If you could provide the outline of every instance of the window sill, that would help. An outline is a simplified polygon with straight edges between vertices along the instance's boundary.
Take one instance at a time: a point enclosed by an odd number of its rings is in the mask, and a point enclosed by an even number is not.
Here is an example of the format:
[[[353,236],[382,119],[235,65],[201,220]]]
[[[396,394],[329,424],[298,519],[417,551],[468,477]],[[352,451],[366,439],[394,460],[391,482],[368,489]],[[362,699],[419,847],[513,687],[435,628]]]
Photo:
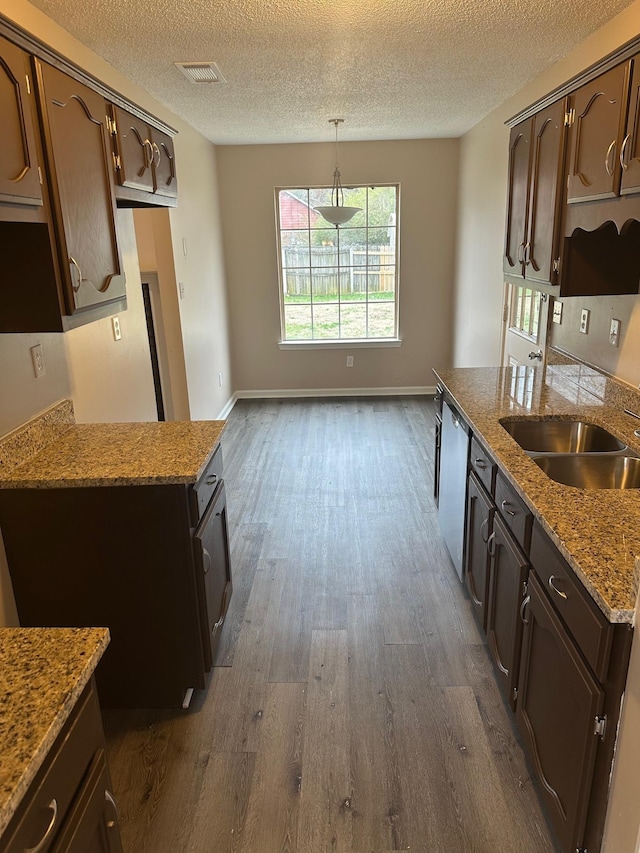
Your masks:
[[[282,350],[321,349],[341,349],[374,348],[400,347],[402,343],[402,339],[396,338],[385,338],[383,339],[369,339],[329,340],[325,341],[319,340],[280,341],[277,346]]]

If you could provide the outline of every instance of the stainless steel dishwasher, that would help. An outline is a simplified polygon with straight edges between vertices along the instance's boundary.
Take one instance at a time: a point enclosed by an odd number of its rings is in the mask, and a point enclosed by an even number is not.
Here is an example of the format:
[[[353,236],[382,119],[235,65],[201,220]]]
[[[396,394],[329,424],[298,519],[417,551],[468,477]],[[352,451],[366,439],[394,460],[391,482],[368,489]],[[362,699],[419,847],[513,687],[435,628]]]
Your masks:
[[[450,402],[445,398],[442,410],[442,419],[439,500],[438,507],[440,528],[455,568],[462,582],[463,579],[463,558],[465,507],[467,475],[467,465],[469,436],[467,424]]]

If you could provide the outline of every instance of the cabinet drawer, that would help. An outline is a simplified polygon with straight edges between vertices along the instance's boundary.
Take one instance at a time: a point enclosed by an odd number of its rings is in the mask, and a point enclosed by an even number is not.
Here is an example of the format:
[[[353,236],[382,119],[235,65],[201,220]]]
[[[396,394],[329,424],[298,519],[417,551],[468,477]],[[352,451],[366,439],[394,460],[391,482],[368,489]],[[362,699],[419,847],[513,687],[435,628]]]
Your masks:
[[[529,550],[533,518],[532,514],[518,495],[514,488],[506,479],[499,469],[496,476],[495,493],[495,500],[497,508],[518,543],[526,554]]]
[[[487,452],[477,440],[475,437],[472,437],[470,448],[469,464],[490,495],[494,496],[497,466]]]
[[[585,590],[571,568],[537,523],[533,529],[531,544],[531,563],[555,608],[560,615],[596,676],[603,682],[606,678],[613,635],[613,625],[609,623]]]
[[[104,747],[104,740],[101,717],[92,679],[55,743],[14,819],[16,825],[12,835],[10,826],[8,830],[8,845],[2,848],[5,853],[21,853],[35,847],[42,853],[50,849],[61,825],[96,751]],[[38,846],[48,830],[48,840],[42,847]]]
[[[195,526],[198,522],[204,512],[218,484],[222,478],[223,472],[222,448],[219,444],[213,455],[200,478],[192,487],[190,496],[192,517]]]

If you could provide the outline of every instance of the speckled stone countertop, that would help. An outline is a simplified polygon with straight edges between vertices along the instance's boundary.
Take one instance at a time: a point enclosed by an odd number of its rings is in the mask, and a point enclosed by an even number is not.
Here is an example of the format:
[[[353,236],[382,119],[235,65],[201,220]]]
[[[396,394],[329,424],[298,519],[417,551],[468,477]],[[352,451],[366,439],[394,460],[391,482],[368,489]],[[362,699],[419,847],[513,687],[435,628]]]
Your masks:
[[[225,426],[225,421],[180,421],[176,422],[148,422],[70,425],[45,446],[16,466],[0,467],[0,488],[46,488],[138,485],[197,482],[218,443]]]
[[[451,395],[477,436],[518,491],[610,622],[632,623],[637,600],[640,563],[640,489],[616,490],[585,490],[562,485],[547,477],[501,425],[499,419],[506,416],[528,418],[556,416],[581,419],[604,427],[640,454],[640,440],[632,434],[640,424],[622,411],[636,404],[633,389],[627,390],[602,376],[602,393],[596,394],[565,381],[560,369],[486,368],[464,368],[434,371]]]
[[[95,669],[109,642],[109,633],[107,628],[0,628],[0,837],[5,829]]]

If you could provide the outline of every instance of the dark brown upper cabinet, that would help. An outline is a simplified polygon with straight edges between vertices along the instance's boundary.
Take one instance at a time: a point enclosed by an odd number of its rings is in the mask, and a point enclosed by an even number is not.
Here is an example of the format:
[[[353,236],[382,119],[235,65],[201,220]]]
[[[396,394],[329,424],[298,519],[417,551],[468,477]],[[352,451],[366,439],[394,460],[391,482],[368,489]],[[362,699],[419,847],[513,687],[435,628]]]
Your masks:
[[[41,175],[39,171],[33,117],[31,75],[28,55],[17,46],[0,36],[0,114],[2,118],[0,125],[0,204],[14,204],[34,206],[43,206]]]
[[[62,282],[66,307],[71,314],[125,297],[125,282],[116,233],[116,210],[112,175],[110,143],[106,122],[105,100],[101,95],[56,68],[36,60],[37,80],[41,113],[45,157],[50,184],[51,213],[57,239]]]
[[[512,129],[510,140],[510,156],[504,272],[532,281],[551,284],[557,281],[560,259],[560,215],[563,186],[563,171],[566,133],[565,120],[565,101],[558,101]]]
[[[572,122],[571,147],[569,162],[567,202],[572,203],[600,199],[614,198],[620,192],[621,174],[620,156],[625,132],[631,62],[627,62],[613,68],[577,89],[571,98]]]
[[[640,56],[633,59],[633,68],[630,86],[629,109],[625,136],[621,145],[619,159],[622,170],[621,187],[621,195],[640,192]]]
[[[173,140],[171,136],[154,127],[138,116],[116,105],[111,104],[110,128],[113,140],[116,189],[116,197],[119,204],[175,206],[177,196],[177,181]]]

